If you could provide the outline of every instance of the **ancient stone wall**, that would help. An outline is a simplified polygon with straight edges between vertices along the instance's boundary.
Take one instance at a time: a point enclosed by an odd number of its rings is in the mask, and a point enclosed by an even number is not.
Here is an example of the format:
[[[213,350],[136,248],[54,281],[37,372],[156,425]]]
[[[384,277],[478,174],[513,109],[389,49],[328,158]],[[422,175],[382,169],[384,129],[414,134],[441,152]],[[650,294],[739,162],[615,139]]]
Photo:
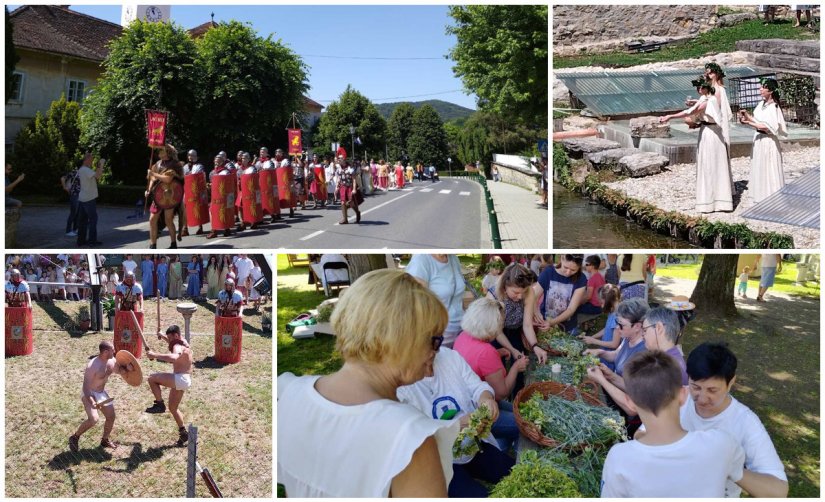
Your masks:
[[[574,5],[570,6],[555,6],[553,10],[553,53],[567,55],[572,53],[609,51],[623,46],[624,42],[637,39],[643,39],[647,41],[676,39],[688,37],[707,31],[716,26],[717,20],[717,6],[705,5],[675,6],[640,5],[634,6],[612,5]]]

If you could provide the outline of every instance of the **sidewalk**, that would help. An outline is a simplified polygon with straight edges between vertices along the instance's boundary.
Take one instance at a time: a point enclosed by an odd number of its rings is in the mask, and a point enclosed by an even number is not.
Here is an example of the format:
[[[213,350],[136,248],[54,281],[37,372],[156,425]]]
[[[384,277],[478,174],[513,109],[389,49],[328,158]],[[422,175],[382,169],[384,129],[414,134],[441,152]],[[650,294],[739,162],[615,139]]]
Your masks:
[[[488,180],[487,185],[493,199],[498,219],[501,240],[503,249],[520,249],[543,250],[549,249],[549,234],[548,209],[534,203],[539,199],[539,195],[520,187],[502,182],[495,182]]]

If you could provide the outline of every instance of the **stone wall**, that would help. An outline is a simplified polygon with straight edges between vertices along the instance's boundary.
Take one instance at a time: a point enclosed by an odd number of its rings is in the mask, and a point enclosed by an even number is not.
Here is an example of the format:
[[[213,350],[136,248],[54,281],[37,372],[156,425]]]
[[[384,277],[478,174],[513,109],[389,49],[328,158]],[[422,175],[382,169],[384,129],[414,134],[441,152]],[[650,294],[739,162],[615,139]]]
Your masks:
[[[714,28],[717,22],[717,6],[705,5],[677,6],[650,5],[644,6],[604,5],[574,5],[570,6],[555,6],[553,10],[553,54],[567,55],[584,52],[601,52],[623,47],[625,42],[637,39],[643,39],[647,41],[678,39],[696,35]]]
[[[537,194],[540,180],[540,175],[527,170],[495,163],[492,164],[497,166],[502,182],[506,182],[527,189]],[[488,179],[487,183],[493,183],[492,179]]]

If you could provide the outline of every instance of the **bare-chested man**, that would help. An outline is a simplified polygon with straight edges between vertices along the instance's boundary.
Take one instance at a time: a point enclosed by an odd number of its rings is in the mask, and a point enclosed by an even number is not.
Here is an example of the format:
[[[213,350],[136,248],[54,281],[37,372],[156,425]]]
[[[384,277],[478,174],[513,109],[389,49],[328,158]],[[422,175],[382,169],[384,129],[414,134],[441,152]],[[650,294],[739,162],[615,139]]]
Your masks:
[[[128,369],[116,364],[114,347],[111,342],[104,340],[99,345],[99,354],[88,362],[85,370],[81,398],[87,417],[74,434],[69,439],[69,447],[72,452],[77,452],[79,448],[79,440],[80,436],[95,425],[99,419],[98,410],[102,412],[105,417],[104,428],[100,446],[106,448],[116,448],[117,444],[109,439],[115,420],[115,411],[113,401],[101,406],[97,404],[109,399],[105,386],[110,375],[125,373]]]
[[[187,342],[182,338],[179,326],[171,325],[166,331],[166,335],[157,335],[161,339],[166,340],[168,344],[169,354],[162,354],[151,351],[147,351],[148,358],[173,363],[173,373],[153,373],[148,380],[150,387],[155,398],[154,404],[145,411],[149,413],[163,413],[167,410],[163,399],[161,386],[170,388],[169,397],[169,410],[178,425],[179,437],[176,445],[182,447],[188,442],[188,433],[184,425],[183,417],[178,409],[183,397],[185,390],[191,386],[192,360],[192,351]]]

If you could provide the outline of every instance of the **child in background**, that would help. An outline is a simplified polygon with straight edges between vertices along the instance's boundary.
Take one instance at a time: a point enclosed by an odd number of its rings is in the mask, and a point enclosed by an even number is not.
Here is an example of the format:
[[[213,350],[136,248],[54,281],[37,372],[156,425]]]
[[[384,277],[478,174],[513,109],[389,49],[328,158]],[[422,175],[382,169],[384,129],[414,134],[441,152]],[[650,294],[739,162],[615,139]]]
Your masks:
[[[647,432],[639,439],[613,445],[603,465],[601,497],[724,497],[727,480],[738,482],[743,478],[745,455],[739,444],[726,432],[715,429],[688,432],[680,424],[680,408],[688,398],[687,387],[683,387],[681,371],[675,359],[662,351],[646,351],[635,354],[625,365],[624,375],[628,406],[636,408]]]
[[[481,284],[482,290],[482,295],[486,296],[487,293],[490,289],[495,290],[498,281],[501,273],[505,267],[503,260],[498,256],[492,256],[486,267],[488,272],[483,279]]]
[[[614,335],[614,330],[618,326],[616,316],[616,310],[621,300],[621,290],[617,285],[609,284],[604,284],[598,291],[598,296],[602,304],[603,312],[608,314],[604,328],[593,336],[581,335],[579,338],[589,345],[594,345],[611,350],[617,349],[622,340],[620,336]],[[603,358],[600,358],[601,362],[607,366],[610,370],[615,370],[614,363]]]
[[[747,298],[746,292],[747,290],[747,285],[749,278],[750,267],[744,266],[742,273],[739,277],[738,294],[743,298]]]

